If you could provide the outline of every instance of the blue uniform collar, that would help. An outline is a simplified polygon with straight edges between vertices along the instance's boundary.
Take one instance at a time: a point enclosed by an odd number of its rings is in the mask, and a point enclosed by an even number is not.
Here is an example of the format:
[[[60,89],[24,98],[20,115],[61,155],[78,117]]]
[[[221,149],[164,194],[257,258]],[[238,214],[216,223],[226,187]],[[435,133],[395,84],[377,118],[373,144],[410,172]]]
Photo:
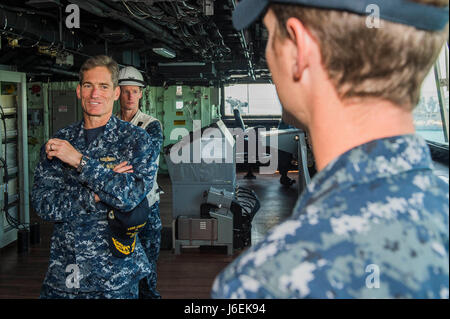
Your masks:
[[[343,189],[359,183],[366,183],[376,179],[390,176],[400,174],[407,171],[418,170],[432,170],[433,166],[429,149],[424,139],[417,135],[403,135],[375,140],[356,147],[346,152],[331,162],[313,178],[298,200],[294,214],[298,212],[297,207],[303,207],[310,204],[325,194],[338,188]]]
[[[107,123],[103,133],[99,134],[99,136],[90,144],[95,145],[99,142],[99,137],[103,136],[107,142],[113,143],[118,140],[117,133],[119,129],[119,119],[112,114]],[[85,145],[85,132],[84,125],[85,123],[84,119],[79,122],[77,135],[77,139],[78,143],[82,143],[84,147],[79,147],[83,149],[92,147]]]
[[[109,119],[107,123],[105,128],[105,132],[109,131],[107,130],[112,130],[116,128],[117,128],[118,123],[119,119],[114,115],[112,114]],[[83,118],[80,123],[80,127],[83,131],[84,130],[84,126],[85,122]]]

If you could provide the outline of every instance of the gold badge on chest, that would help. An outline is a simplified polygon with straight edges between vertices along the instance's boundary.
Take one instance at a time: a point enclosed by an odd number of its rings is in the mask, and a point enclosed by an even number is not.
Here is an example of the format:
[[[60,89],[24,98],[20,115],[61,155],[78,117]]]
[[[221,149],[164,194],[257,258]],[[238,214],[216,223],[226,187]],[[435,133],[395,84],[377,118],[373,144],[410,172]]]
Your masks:
[[[107,156],[99,159],[105,167],[110,169],[114,169],[117,164],[113,163],[117,160],[115,157]]]

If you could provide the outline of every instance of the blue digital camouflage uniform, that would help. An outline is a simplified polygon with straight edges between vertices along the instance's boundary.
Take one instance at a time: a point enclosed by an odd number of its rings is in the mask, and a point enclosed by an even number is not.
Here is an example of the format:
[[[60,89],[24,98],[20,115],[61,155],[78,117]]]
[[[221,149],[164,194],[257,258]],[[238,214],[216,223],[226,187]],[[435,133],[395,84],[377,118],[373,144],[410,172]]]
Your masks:
[[[448,184],[433,174],[431,157],[425,141],[414,134],[376,140],[354,148],[337,158],[316,175],[300,197],[291,218],[270,230],[266,238],[241,255],[218,276],[214,282],[212,294],[213,298],[449,298],[449,199]]]
[[[157,299],[161,297],[156,288],[157,284],[157,262],[159,255],[161,240],[161,233],[162,225],[160,217],[159,204],[159,195],[157,200],[150,208],[148,222],[142,231],[138,235],[143,246],[151,267],[151,273],[140,282],[139,294],[141,298],[148,298]],[[157,142],[155,146],[159,153],[162,145],[163,137],[160,121],[156,120],[147,125],[144,129]]]
[[[146,225],[138,234],[141,243],[148,258],[151,269],[151,273],[147,277],[142,279],[139,284],[139,298],[144,299],[160,299],[161,295],[157,290],[157,262],[159,255],[161,243],[161,233],[162,225],[160,217],[159,204],[159,196],[158,187],[155,176],[155,181],[152,189],[147,197],[150,206],[149,211],[149,217]],[[163,136],[161,124],[158,120],[138,109],[130,123],[145,129],[155,142],[154,147],[160,152],[163,140]],[[121,118],[120,112],[116,115]],[[156,162],[159,164],[159,157]]]
[[[152,205],[150,209],[148,221],[146,225],[138,235],[145,252],[150,263],[151,272],[147,277],[142,279],[139,286],[139,290],[140,298],[149,299],[157,299],[162,298],[156,288],[157,284],[157,260],[158,260],[161,242],[161,229],[162,227],[159,210],[159,200]]]
[[[108,245],[107,235],[109,230],[106,217],[108,209],[106,204],[121,210],[128,211],[135,207],[151,189],[156,173],[159,151],[155,146],[159,141],[150,137],[144,130],[111,116],[104,130],[90,145],[86,145],[83,121],[72,125],[57,132],[54,137],[66,140],[79,151],[90,158],[81,173],[56,158],[48,160],[43,146],[41,150],[41,159],[35,170],[35,178],[32,194],[32,203],[38,215],[45,220],[54,221],[54,231],[52,237],[49,266],[44,282],[41,297],[56,297],[60,291],[62,297],[72,294],[95,298],[113,296],[117,299],[121,297],[120,291],[124,291],[144,277],[150,274],[151,268],[139,240],[136,240],[135,253],[125,258],[113,257]],[[113,172],[115,165],[127,160],[133,167],[133,173],[122,174]],[[95,204],[94,193],[100,197],[101,202]],[[124,298],[138,296],[129,292]],[[73,281],[75,272],[78,277]]]

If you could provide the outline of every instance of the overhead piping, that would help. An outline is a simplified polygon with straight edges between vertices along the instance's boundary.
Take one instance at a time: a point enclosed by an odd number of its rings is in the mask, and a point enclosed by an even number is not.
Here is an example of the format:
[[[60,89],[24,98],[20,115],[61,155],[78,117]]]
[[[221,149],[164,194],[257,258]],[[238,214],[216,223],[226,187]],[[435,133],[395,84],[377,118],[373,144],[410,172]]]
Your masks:
[[[36,70],[43,71],[47,71],[60,74],[62,75],[71,76],[77,78],[78,78],[79,74],[75,72],[68,71],[55,68],[51,67],[39,66],[35,66],[34,69]]]
[[[241,45],[244,52],[244,56],[247,58],[249,69],[250,75],[253,80],[256,80],[255,72],[254,69],[253,64],[251,60],[250,54],[248,46],[243,30],[241,30],[239,31],[240,41]],[[235,0],[231,0],[232,5],[233,7],[233,11],[236,7],[236,2]]]
[[[27,38],[36,42],[36,46],[41,42],[48,43],[52,47],[66,47],[76,51],[81,45],[81,41],[69,32],[65,32],[57,30],[48,24],[43,29],[43,25],[38,17],[32,16],[25,19],[22,16],[15,12],[11,12],[0,7],[0,30],[17,36]]]
[[[119,14],[115,9],[96,0],[69,0],[70,3],[76,4],[80,7],[98,16],[105,17],[110,17],[119,20],[133,28],[141,32],[146,33],[151,33],[155,36],[161,41],[171,45],[178,44],[180,43],[168,33],[153,23],[145,20],[140,20],[138,23],[132,20]]]

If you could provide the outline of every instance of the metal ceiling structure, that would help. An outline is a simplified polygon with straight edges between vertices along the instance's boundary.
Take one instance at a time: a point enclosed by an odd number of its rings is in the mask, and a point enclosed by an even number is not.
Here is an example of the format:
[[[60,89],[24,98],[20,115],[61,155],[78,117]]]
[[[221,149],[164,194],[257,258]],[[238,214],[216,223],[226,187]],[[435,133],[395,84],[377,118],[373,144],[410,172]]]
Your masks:
[[[251,82],[270,82],[270,75],[264,55],[267,33],[260,21],[244,32],[234,30],[231,20],[232,12],[236,4],[235,0],[88,0],[0,0],[0,65],[14,65],[16,71],[25,72],[32,80],[75,80],[81,64],[90,56],[101,54],[111,55],[120,65],[134,65],[146,75],[147,81],[153,85],[162,85],[180,82],[213,85],[220,83]]]

